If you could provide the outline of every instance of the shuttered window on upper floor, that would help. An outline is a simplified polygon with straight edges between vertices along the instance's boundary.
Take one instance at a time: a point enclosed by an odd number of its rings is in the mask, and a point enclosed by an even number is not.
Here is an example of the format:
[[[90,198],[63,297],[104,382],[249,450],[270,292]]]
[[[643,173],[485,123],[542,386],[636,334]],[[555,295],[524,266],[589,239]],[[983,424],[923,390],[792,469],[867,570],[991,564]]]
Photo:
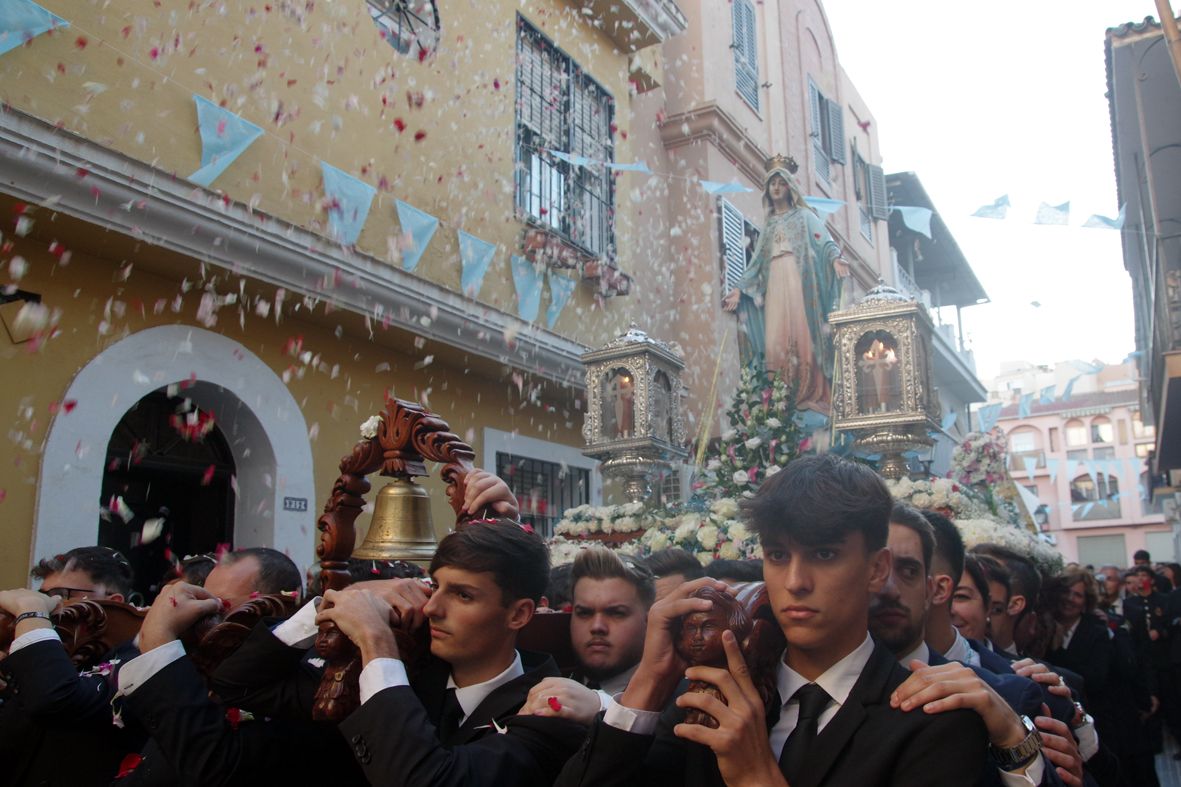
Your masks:
[[[845,164],[845,138],[842,106],[824,95],[809,77],[810,121],[809,131],[813,146],[816,174],[827,184],[832,182],[832,164]]]
[[[861,229],[863,236],[873,242],[873,221],[877,219],[888,220],[889,213],[888,196],[882,167],[869,164],[860,154],[855,140],[852,146],[853,169],[855,193],[859,211]]]
[[[757,42],[757,22],[754,6],[750,0],[732,0],[733,38],[731,48],[734,54],[736,89],[740,96],[758,113],[760,105],[759,96],[758,51]]]
[[[745,272],[760,234],[758,229],[746,219],[740,210],[725,199],[719,199],[719,235],[721,242],[721,255],[723,267],[723,295],[727,294],[734,288]]]

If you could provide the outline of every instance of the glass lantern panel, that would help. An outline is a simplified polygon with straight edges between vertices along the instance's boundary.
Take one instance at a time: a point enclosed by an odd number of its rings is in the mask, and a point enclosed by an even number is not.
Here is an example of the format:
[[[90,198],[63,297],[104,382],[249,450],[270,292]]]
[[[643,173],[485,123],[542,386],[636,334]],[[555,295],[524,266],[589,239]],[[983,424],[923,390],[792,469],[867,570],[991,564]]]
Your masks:
[[[857,363],[856,372],[858,410],[861,415],[882,414],[901,411],[903,407],[901,361],[897,339],[887,331],[873,331],[863,335],[855,346]]]
[[[601,420],[602,424],[602,439],[607,440],[618,440],[633,437],[635,428],[634,415],[634,381],[632,373],[626,368],[618,367],[611,370],[604,376],[601,400],[602,404]]]
[[[654,384],[651,396],[651,434],[654,438],[670,442],[672,438],[672,404],[671,381],[665,372],[658,370],[654,376]]]

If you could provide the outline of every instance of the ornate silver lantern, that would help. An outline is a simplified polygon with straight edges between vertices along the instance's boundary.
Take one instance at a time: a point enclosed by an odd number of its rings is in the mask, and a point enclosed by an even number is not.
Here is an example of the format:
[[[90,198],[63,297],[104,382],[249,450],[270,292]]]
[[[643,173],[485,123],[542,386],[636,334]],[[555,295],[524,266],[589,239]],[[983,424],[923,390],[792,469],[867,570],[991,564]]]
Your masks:
[[[931,353],[932,324],[926,308],[883,282],[848,309],[829,314],[828,320],[835,332],[837,372],[834,376],[832,411],[834,429],[855,433],[857,447],[868,453],[881,455],[880,473],[886,478],[898,479],[907,471],[902,452],[930,447],[934,441],[927,435],[938,428],[940,405],[933,383]]]
[[[650,479],[655,472],[670,467],[670,460],[684,458],[686,437],[681,401],[683,389],[681,373],[685,365],[678,349],[645,334],[633,324],[627,332],[601,348],[583,355],[588,403],[582,433],[588,446],[583,453],[602,462],[601,469],[605,477],[623,479],[627,498],[633,502],[643,501],[650,493]]]

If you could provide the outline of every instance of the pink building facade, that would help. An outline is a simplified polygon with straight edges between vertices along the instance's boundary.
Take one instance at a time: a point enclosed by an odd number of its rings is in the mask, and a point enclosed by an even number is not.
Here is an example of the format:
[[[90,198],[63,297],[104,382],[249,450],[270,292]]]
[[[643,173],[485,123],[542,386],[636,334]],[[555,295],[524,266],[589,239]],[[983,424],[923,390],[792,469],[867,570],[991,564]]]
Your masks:
[[[1155,431],[1141,420],[1138,389],[1134,384],[1075,394],[1068,400],[1042,404],[1035,399],[1027,416],[1020,417],[1018,403],[1004,406],[998,424],[1007,434],[1013,480],[1031,493],[1038,503],[1030,506],[1042,531],[1052,537],[1066,561],[1099,566],[1105,564],[1130,565],[1134,551],[1147,548],[1155,561],[1176,559],[1172,530],[1163,513],[1161,499],[1151,499],[1152,481],[1146,461],[1154,445]]]

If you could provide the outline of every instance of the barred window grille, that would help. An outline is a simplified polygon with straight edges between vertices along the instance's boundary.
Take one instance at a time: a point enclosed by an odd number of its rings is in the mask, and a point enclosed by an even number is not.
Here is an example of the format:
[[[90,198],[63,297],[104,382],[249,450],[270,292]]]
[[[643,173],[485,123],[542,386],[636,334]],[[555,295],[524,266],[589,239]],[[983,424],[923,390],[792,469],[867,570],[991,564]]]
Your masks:
[[[759,87],[757,33],[757,21],[754,5],[748,0],[732,0],[732,12],[733,34],[731,47],[734,54],[736,89],[740,96],[758,113],[759,107]]]
[[[433,54],[437,49],[440,33],[440,20],[434,0],[366,0],[371,17],[386,41],[398,52],[405,55],[425,56]]]
[[[593,256],[613,258],[614,183],[609,169],[601,164],[574,165],[548,154],[549,150],[583,156],[596,162],[613,162],[613,100],[610,94],[589,76],[573,60],[519,16],[517,47],[517,107],[516,140],[517,150],[516,201],[518,209],[533,222],[547,228]]]
[[[503,452],[496,452],[496,474],[506,482],[517,498],[521,513],[521,521],[530,524],[538,534],[546,538],[552,537],[554,528],[567,509],[590,502],[590,470]]]
[[[719,199],[719,215],[721,247],[721,253],[723,264],[723,294],[728,294],[737,284],[745,272],[749,263],[759,236],[759,230],[753,226],[733,204],[724,199]]]

